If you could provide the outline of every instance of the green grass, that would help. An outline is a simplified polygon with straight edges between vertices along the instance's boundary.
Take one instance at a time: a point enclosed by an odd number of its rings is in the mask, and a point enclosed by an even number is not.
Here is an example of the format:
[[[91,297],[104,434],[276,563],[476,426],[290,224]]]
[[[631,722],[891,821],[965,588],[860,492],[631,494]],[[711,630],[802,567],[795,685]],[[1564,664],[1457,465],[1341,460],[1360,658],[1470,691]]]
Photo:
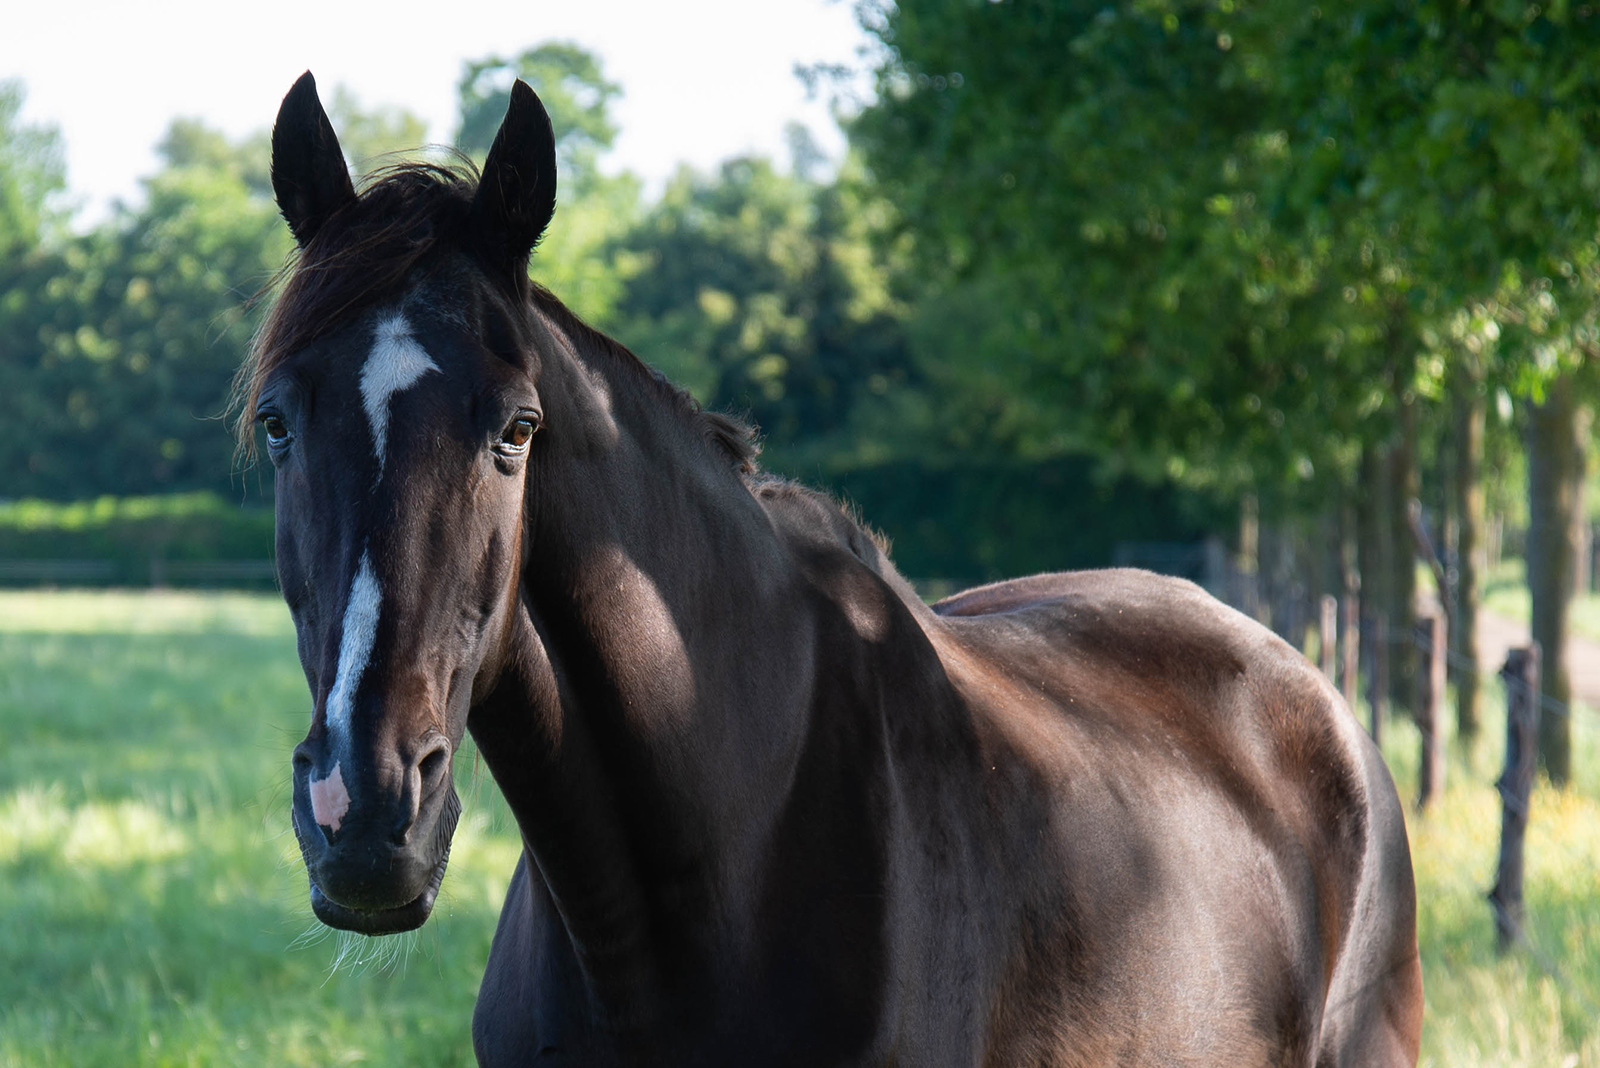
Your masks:
[[[469,750],[457,762],[467,808],[436,915],[418,935],[377,941],[323,937],[309,910],[304,872],[287,827],[289,751],[305,729],[307,699],[286,612],[277,599],[240,594],[0,593],[0,1048],[0,1067],[58,1065],[470,1065],[469,1017],[501,898],[517,853],[516,837],[486,775],[474,775]],[[1485,892],[1494,879],[1500,808],[1492,787],[1501,760],[1503,699],[1491,685],[1484,736],[1470,754],[1454,746],[1448,791],[1425,816],[1411,818],[1428,1007],[1422,1064],[1438,1068],[1600,1068],[1600,715],[1576,723],[1577,790],[1537,793],[1529,839],[1527,887],[1532,951],[1497,958]],[[1415,795],[1416,730],[1397,720],[1384,745],[1405,799]],[[1539,955],[1558,965],[1560,979],[1546,974]]]
[[[1419,735],[1408,717],[1388,721],[1383,749],[1408,812],[1408,823],[1418,887],[1419,939],[1424,965],[1426,1009],[1422,1065],[1436,1068],[1600,1068],[1600,717],[1586,714],[1574,722],[1575,787],[1557,792],[1541,780],[1533,798],[1526,847],[1525,895],[1528,948],[1501,957],[1495,952],[1492,916],[1485,895],[1495,881],[1502,808],[1494,786],[1504,760],[1504,693],[1495,680],[1484,695],[1485,725],[1476,744],[1469,749],[1451,736],[1446,792],[1422,816],[1408,810],[1416,794]]]
[[[471,1065],[468,1021],[501,898],[517,854],[516,840],[493,796],[470,797],[435,917],[420,933],[391,941],[324,937],[310,913],[304,871],[287,825],[289,753],[305,729],[307,697],[285,608],[275,598],[241,595],[0,592],[0,1065]],[[464,754],[456,772],[464,793],[490,794]]]

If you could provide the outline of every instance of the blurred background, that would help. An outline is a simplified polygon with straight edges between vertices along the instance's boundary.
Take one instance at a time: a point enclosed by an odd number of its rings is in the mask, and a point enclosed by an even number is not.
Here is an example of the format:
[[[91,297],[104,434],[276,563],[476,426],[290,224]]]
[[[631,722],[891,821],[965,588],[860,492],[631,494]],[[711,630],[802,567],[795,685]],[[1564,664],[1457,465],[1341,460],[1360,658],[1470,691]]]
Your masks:
[[[559,212],[531,272],[572,307],[713,407],[748,415],[763,428],[765,468],[834,492],[890,538],[897,564],[928,596],[1022,572],[1122,564],[1187,576],[1272,627],[1326,670],[1381,741],[1411,813],[1429,1007],[1425,1065],[1600,1066],[1600,474],[1592,414],[1600,382],[1600,7],[1563,2],[886,0],[634,5],[386,7],[383,19],[300,4],[224,17],[213,6],[81,4],[19,15],[0,45],[0,1064],[471,1064],[467,1020],[518,839],[470,750],[457,758],[468,803],[439,910],[422,933],[376,942],[321,933],[287,824],[288,759],[308,704],[286,611],[273,591],[271,471],[240,464],[226,423],[232,378],[291,242],[270,198],[267,130],[283,92],[308,65],[358,174],[431,144],[483,159],[515,76],[535,86],[554,119],[562,167]],[[1503,799],[1527,817],[1524,903],[1484,895],[1501,878]],[[1528,708],[1534,780],[1531,802],[1519,801],[1507,709]],[[1497,674],[1509,653],[1538,644],[1536,697]]]

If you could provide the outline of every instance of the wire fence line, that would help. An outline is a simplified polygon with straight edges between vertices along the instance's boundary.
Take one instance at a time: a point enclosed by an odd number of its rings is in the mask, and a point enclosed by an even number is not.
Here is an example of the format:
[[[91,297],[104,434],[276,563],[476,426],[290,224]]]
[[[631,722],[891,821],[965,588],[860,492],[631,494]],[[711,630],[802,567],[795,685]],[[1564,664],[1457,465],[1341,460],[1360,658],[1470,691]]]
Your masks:
[[[1498,886],[1485,895],[1498,929],[1512,932],[1512,944],[1525,950],[1530,960],[1555,986],[1559,995],[1591,1017],[1600,1017],[1600,1003],[1576,983],[1558,959],[1537,935],[1524,901],[1518,898],[1516,915],[1498,898]],[[1470,673],[1482,680],[1497,678],[1510,696],[1529,697],[1529,684],[1521,676],[1508,674],[1506,669],[1487,669],[1474,658],[1446,646],[1446,666],[1457,676]],[[1531,814],[1531,797],[1525,801],[1513,787],[1509,752],[1506,765],[1500,777],[1492,784],[1506,809],[1528,824]],[[1538,711],[1580,721],[1579,712],[1591,717],[1598,711],[1587,704],[1563,702],[1541,691],[1537,696]],[[1410,636],[1397,635],[1386,638],[1386,644],[1403,646],[1409,641],[1426,654],[1432,653],[1431,636],[1419,625]]]
[[[1563,702],[1546,693],[1540,693],[1541,711],[1571,718],[1577,718],[1576,714],[1580,712],[1588,716],[1600,716],[1596,709],[1584,703],[1573,703]],[[1500,676],[1500,669],[1485,669],[1474,658],[1468,657],[1454,649],[1446,649],[1447,663],[1458,675],[1470,672],[1481,678],[1492,678]],[[1419,648],[1426,648],[1419,637],[1417,643]]]
[[[1600,710],[1583,702],[1563,702],[1548,694],[1540,693],[1541,710],[1577,720],[1592,716],[1600,725]],[[1447,664],[1457,676],[1470,673],[1484,680],[1502,678],[1500,669],[1483,667],[1475,658],[1469,657],[1452,648],[1446,647]],[[1431,645],[1426,632],[1420,627],[1416,627],[1411,636],[1388,634],[1382,639],[1390,648],[1412,646],[1425,653],[1430,651]],[[1371,616],[1363,620],[1364,624],[1370,622]]]

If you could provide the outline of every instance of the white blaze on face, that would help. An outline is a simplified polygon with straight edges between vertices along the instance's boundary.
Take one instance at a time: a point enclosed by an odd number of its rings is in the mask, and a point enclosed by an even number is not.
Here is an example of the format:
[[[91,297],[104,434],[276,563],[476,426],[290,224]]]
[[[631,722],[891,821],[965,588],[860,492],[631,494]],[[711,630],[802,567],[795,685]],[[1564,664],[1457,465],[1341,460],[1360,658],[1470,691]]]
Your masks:
[[[352,703],[372,650],[381,607],[381,592],[371,566],[369,554],[364,550],[349,595],[343,619],[340,650],[334,685],[325,705],[325,722],[331,748],[337,753],[348,736]]]
[[[363,549],[344,612],[338,662],[333,685],[325,706],[324,717],[330,751],[337,753],[344,751],[349,739],[352,704],[371,655],[380,614],[382,597],[367,550]],[[440,370],[416,340],[405,315],[396,312],[378,319],[374,342],[359,376],[360,394],[373,436],[373,444],[381,479],[384,466],[391,401],[395,394],[410,387],[427,372]],[[336,832],[351,803],[338,761],[327,778],[309,783],[314,817],[318,823]]]
[[[410,326],[403,314],[397,312],[378,320],[373,346],[360,374],[359,382],[363,403],[373,434],[375,451],[381,476],[385,459],[391,399],[395,394],[408,388],[427,372],[440,370],[414,337]]]

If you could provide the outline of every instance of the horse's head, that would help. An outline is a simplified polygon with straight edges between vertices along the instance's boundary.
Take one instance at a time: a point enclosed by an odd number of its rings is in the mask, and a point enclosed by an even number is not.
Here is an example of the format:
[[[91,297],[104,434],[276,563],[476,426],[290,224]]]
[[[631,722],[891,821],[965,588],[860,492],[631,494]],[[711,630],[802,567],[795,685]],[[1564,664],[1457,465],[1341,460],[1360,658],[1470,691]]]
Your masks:
[[[520,81],[479,183],[441,168],[399,167],[358,197],[309,73],[286,96],[273,133],[272,180],[279,204],[300,248],[299,258],[263,327],[247,370],[245,414],[261,424],[275,471],[278,577],[296,624],[299,654],[314,701],[311,729],[293,754],[293,823],[309,873],[314,911],[328,925],[372,934],[407,930],[426,921],[442,878],[459,810],[450,768],[473,702],[496,680],[514,626],[523,536],[525,469],[543,418],[527,293],[526,259],[554,211],[555,159],[550,123],[535,94]]]

